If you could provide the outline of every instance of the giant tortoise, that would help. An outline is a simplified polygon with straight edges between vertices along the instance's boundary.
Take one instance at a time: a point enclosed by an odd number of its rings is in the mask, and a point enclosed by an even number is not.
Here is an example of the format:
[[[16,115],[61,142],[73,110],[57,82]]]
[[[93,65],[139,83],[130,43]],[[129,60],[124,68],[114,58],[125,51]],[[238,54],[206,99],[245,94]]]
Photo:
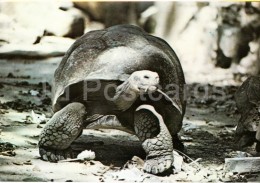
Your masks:
[[[102,30],[92,31],[87,33],[81,37],[72,45],[63,58],[55,72],[54,79],[52,101],[52,106],[55,113],[45,127],[40,135],[39,142],[39,151],[42,159],[54,162],[66,158],[71,157],[69,151],[71,143],[81,135],[83,129],[95,122],[102,116],[111,115],[116,116],[119,122],[120,129],[134,133],[142,141],[142,145],[147,155],[144,170],[151,173],[155,174],[163,172],[171,167],[173,160],[172,149],[183,146],[177,135],[181,128],[186,105],[184,98],[184,88],[185,80],[181,65],[175,53],[169,45],[163,40],[159,38],[148,34],[138,27],[130,25],[118,25]],[[115,128],[115,125],[107,124],[103,126]]]

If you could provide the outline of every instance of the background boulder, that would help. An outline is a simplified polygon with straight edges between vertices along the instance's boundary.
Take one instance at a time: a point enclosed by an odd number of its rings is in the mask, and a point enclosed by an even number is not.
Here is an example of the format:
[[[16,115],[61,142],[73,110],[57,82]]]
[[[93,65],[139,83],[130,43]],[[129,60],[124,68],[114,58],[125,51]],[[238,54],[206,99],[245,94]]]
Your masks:
[[[37,42],[38,38],[46,34],[64,37],[71,37],[73,38],[81,36],[84,32],[85,20],[84,14],[79,10],[71,6],[66,9],[57,2],[55,1],[32,1],[28,3],[20,2],[2,2],[1,5],[0,17],[1,19],[1,32],[0,36],[2,41],[10,43],[16,43],[20,42],[33,43]],[[11,31],[15,34],[10,34]]]

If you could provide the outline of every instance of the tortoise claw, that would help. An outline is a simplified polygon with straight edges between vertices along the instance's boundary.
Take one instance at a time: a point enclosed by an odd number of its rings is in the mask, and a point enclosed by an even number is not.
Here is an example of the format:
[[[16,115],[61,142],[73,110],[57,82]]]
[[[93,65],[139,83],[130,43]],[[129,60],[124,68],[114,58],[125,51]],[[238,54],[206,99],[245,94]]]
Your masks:
[[[171,167],[173,158],[169,155],[170,156],[160,156],[152,159],[146,160],[145,164],[144,165],[144,171],[149,172],[147,173],[157,174],[162,173],[169,169]]]
[[[64,150],[57,150],[49,149],[45,147],[40,147],[39,150],[40,155],[43,160],[51,162],[57,162],[61,160],[63,160],[69,158],[73,158],[76,156],[74,156],[71,148],[68,148]]]

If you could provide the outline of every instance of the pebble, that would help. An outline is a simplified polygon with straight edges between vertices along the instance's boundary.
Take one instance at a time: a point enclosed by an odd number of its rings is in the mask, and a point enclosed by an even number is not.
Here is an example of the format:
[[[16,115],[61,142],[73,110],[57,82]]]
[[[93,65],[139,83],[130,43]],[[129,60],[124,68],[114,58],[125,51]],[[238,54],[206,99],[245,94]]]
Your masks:
[[[199,182],[203,180],[204,178],[205,177],[199,174],[194,175],[190,174],[187,179],[195,182]]]
[[[14,78],[16,77],[12,74],[14,73],[8,73],[7,78]]]
[[[27,161],[23,163],[26,165],[32,165],[32,164],[31,160],[27,160]]]
[[[186,180],[188,176],[187,173],[183,172],[178,172],[180,173],[176,174],[177,178],[176,176],[177,179],[175,180]]]
[[[90,150],[84,150],[86,151],[82,151],[79,155],[78,153],[77,159],[91,160],[95,159],[95,152],[94,152]]]
[[[18,165],[23,165],[23,162],[19,161],[15,161],[14,163],[13,161],[13,164]]]
[[[217,181],[218,179],[218,178],[217,174],[214,173],[207,178],[209,182],[210,181]]]
[[[29,92],[32,96],[36,96],[40,93],[38,91],[34,90],[30,90]]]
[[[37,125],[37,128],[44,128],[40,125]]]
[[[32,170],[35,171],[40,172],[41,170],[38,166],[34,166]]]
[[[134,167],[135,167],[139,169],[143,169],[144,164],[144,160],[136,156],[134,156],[130,161],[126,161],[128,162],[124,165],[124,168],[128,168],[130,169]]]

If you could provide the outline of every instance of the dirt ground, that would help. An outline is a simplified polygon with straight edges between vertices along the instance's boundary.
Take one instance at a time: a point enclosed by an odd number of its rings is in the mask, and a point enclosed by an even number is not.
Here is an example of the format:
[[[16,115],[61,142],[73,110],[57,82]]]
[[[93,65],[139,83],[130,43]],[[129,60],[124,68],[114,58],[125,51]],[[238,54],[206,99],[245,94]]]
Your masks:
[[[188,99],[187,108],[183,124],[183,129],[180,134],[181,138],[184,143],[186,150],[185,155],[178,153],[185,159],[179,172],[173,170],[164,175],[156,176],[142,172],[142,161],[145,157],[140,143],[136,137],[125,132],[114,130],[84,130],[83,135],[73,143],[72,147],[75,152],[80,152],[84,150],[91,150],[95,152],[96,159],[71,162],[50,163],[41,160],[38,151],[37,143],[40,132],[48,120],[52,116],[51,107],[51,82],[54,71],[61,59],[60,57],[50,58],[51,59],[34,60],[22,59],[0,60],[0,174],[0,181],[80,181],[93,182],[114,181],[141,182],[202,181],[218,182],[241,181],[260,181],[258,174],[251,173],[245,174],[237,174],[224,171],[224,159],[230,157],[236,157],[244,153],[237,149],[234,139],[234,132],[239,116],[235,104],[233,95],[237,88],[242,83],[234,80],[220,84],[220,82],[212,80],[211,84],[203,84],[199,85],[195,83],[188,83]],[[249,153],[253,152],[253,147],[243,150]],[[205,97],[206,88],[208,88],[209,96]],[[225,72],[223,72],[223,78],[225,78]],[[220,92],[216,92],[216,87]]]

